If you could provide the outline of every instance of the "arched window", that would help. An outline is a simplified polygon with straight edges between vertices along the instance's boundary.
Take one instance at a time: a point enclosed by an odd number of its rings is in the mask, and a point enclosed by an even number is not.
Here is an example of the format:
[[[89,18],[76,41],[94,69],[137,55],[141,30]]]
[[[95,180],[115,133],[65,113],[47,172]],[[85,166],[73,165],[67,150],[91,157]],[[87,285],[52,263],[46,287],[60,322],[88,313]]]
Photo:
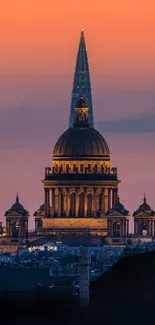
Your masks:
[[[121,233],[120,235],[120,222],[117,222],[117,221],[113,223],[113,236],[116,237],[120,237]]]
[[[89,217],[92,216],[92,194],[88,194],[87,199],[87,214]]]
[[[70,216],[74,217],[75,216],[76,202],[76,194],[74,193],[73,192],[70,196]]]
[[[79,217],[83,217],[84,215],[84,193],[81,193],[79,196]]]

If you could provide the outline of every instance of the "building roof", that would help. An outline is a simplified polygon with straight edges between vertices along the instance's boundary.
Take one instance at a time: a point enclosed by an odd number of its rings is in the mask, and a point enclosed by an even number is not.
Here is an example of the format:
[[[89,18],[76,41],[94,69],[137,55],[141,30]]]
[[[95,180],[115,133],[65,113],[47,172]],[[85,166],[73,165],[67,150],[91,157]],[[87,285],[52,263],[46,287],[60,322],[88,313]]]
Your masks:
[[[11,206],[12,207],[5,212],[5,216],[7,216],[13,214],[15,216],[17,213],[17,216],[29,216],[29,213],[23,206],[19,201],[19,197],[17,192],[16,199],[15,203]]]
[[[133,214],[133,216],[136,216],[142,213],[142,212],[150,216],[155,216],[155,211],[151,209],[150,205],[148,205],[145,193],[144,195],[143,202],[139,207]]]
[[[86,125],[86,126],[82,127],[78,127],[78,126],[67,129],[59,138],[56,143],[54,148],[53,155],[53,160],[58,160],[69,159],[74,157],[77,160],[83,158],[90,158],[88,159],[95,158],[93,159],[98,158],[101,160],[110,160],[110,151],[108,145],[106,141],[100,133],[95,129]]]
[[[35,211],[33,215],[35,216],[44,215],[44,204],[42,204],[39,208],[39,209]]]
[[[119,196],[117,196],[117,202],[114,204],[113,205],[111,209],[110,208],[106,214],[107,215],[109,215],[113,213],[113,212],[117,212],[123,215],[124,216],[125,216],[129,215],[129,211],[125,209],[124,205],[120,202]]]

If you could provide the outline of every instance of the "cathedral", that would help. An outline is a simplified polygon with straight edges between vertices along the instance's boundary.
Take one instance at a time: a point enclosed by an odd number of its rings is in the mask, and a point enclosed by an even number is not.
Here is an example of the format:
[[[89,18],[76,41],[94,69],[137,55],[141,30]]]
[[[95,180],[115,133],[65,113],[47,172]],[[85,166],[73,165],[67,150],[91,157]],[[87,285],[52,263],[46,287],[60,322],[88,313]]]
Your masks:
[[[35,227],[35,231],[32,239],[28,232],[28,222],[29,214],[20,203],[17,194],[15,203],[5,212],[6,220],[6,232],[5,237],[8,243],[15,243],[27,245],[27,243],[35,238],[49,238],[70,243],[83,243],[84,238],[88,244],[98,243],[98,245],[105,244],[126,244],[128,239],[132,238],[129,232],[129,224],[130,216],[129,212],[120,201],[118,190],[119,185],[121,181],[118,178],[116,167],[111,166],[110,162],[111,154],[108,144],[105,139],[94,127],[94,121],[89,68],[84,33],[82,29],[78,51],[73,85],[69,123],[69,128],[61,134],[54,147],[53,152],[53,157],[51,166],[45,168],[45,175],[42,181],[44,188],[44,202],[37,211],[34,212]],[[145,195],[143,202],[137,210],[133,213],[134,223],[134,234],[135,238],[146,238],[151,240],[155,233],[155,213],[147,203]]]

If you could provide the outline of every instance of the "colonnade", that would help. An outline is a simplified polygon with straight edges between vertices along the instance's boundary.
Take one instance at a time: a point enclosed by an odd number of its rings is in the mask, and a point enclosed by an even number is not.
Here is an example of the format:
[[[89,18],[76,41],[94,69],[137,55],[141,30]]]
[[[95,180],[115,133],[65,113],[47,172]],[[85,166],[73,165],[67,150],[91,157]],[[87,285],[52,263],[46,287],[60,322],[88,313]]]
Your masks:
[[[144,235],[143,234],[143,230],[146,230],[147,232],[146,236],[153,236],[154,238],[155,234],[155,221],[154,219],[152,220],[138,219],[137,221],[135,218],[134,223],[134,234],[138,236]]]
[[[64,188],[58,187],[60,188],[44,188],[45,194],[45,217],[50,217],[55,216],[62,217],[60,216],[73,217],[91,217],[100,216],[104,215],[107,211],[109,209],[116,203],[117,199],[117,194],[118,188],[91,188],[85,187],[81,190],[80,188],[72,188],[68,187]]]
[[[123,219],[121,219],[117,221],[115,219],[111,220],[113,219],[108,219],[108,236],[111,237],[127,237],[129,234],[129,220]]]

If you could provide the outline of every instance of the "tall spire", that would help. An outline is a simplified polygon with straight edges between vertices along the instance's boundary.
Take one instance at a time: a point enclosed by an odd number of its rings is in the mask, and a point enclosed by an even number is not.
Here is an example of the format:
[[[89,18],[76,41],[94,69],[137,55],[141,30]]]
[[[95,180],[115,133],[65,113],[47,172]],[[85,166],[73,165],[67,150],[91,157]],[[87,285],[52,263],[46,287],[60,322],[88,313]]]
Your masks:
[[[84,36],[84,32],[85,31],[81,30],[81,34],[79,46],[76,63],[74,78],[72,94],[71,105],[70,115],[69,122],[69,126],[72,127],[74,123],[74,118],[75,114],[74,110],[76,106],[76,104],[80,96],[83,96],[86,101],[88,105],[89,110],[88,117],[89,124],[93,127],[94,125],[93,113],[92,104],[91,87],[89,69],[87,53],[86,49],[86,45]]]

